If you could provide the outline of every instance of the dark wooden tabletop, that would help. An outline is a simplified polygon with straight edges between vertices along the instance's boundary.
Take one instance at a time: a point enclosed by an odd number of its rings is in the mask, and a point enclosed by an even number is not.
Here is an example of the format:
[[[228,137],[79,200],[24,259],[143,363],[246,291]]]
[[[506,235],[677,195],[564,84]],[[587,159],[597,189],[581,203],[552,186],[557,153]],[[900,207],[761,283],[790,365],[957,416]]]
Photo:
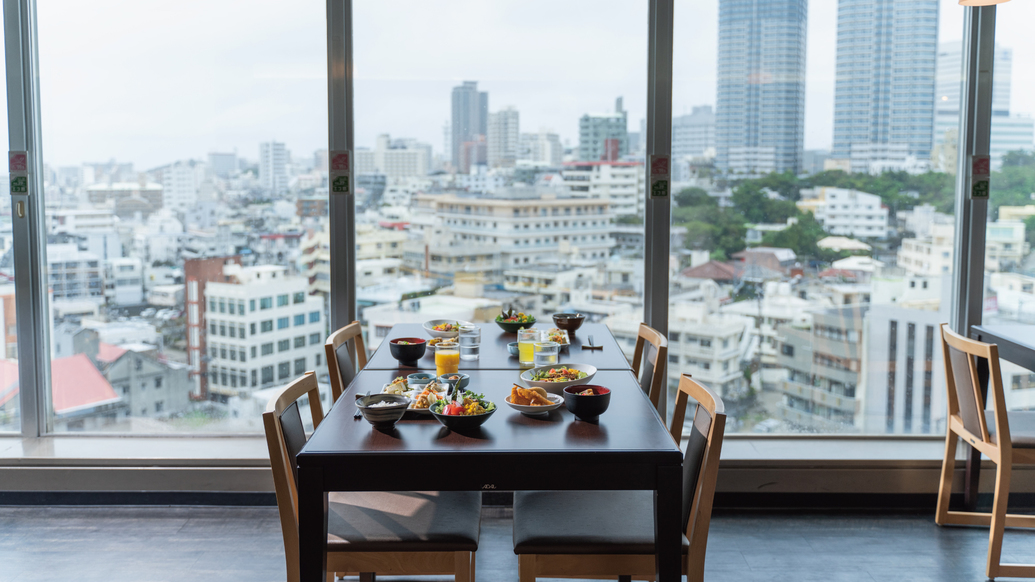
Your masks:
[[[1023,324],[995,324],[974,326],[971,331],[971,337],[983,342],[997,344],[1000,357],[1029,370],[1035,371],[1035,325]]]
[[[573,334],[569,332],[571,345],[560,352],[559,363],[582,363],[592,365],[601,370],[631,370],[628,360],[606,325],[598,323],[586,323]],[[460,360],[460,370],[519,370],[518,358],[508,354],[507,344],[518,340],[516,333],[506,333],[494,323],[479,323],[482,333],[480,358],[476,360]],[[368,361],[365,369],[399,370],[408,372],[435,370],[434,353],[430,348],[417,363],[416,367],[403,365],[391,355],[388,343],[392,339],[406,337],[431,338],[420,324],[396,324]],[[604,348],[597,350],[584,350],[580,347],[587,342],[589,334],[593,336],[594,344]],[[551,329],[553,325],[541,323],[534,327],[541,329]]]

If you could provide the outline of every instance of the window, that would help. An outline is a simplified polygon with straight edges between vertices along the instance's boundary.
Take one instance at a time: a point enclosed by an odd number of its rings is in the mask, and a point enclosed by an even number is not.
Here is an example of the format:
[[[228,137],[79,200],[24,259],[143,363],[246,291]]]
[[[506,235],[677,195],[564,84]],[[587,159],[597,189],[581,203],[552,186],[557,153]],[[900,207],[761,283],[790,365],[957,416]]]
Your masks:
[[[294,338],[294,348],[299,349],[297,348],[302,348],[306,346],[306,340],[305,336],[298,336]]]
[[[278,352],[288,351],[291,347],[291,340],[287,339],[278,341]]]
[[[273,320],[266,320],[261,322],[260,323],[260,332],[265,333],[273,331]]]
[[[306,295],[305,292],[296,292],[293,296],[293,303],[296,304],[304,303]]]
[[[274,348],[274,344],[271,342],[262,344],[261,348],[261,352],[263,356],[269,355],[273,353]]]
[[[309,313],[309,323],[315,323],[320,321],[320,312],[316,311]]]
[[[274,381],[274,373],[273,366],[264,366],[261,370],[262,379],[262,383],[266,384],[270,383]]]
[[[294,324],[295,326],[304,325],[305,323],[305,314],[298,314],[294,316]]]
[[[251,336],[256,334],[256,324],[254,323],[250,323],[249,328]]]
[[[272,309],[272,297],[266,297],[264,298],[260,298],[260,310]]]
[[[256,310],[256,303],[255,299],[250,299],[249,302],[249,310],[253,312]]]
[[[290,324],[290,317],[283,317],[282,318],[278,318],[277,323],[277,330],[289,328]]]
[[[300,358],[295,360],[294,365],[294,375],[299,376],[305,373],[305,366],[306,358]]]
[[[258,357],[256,356],[256,352],[257,348],[255,346],[251,346],[250,349],[250,354],[252,358]]]
[[[321,336],[319,333],[314,333],[309,335],[309,344],[314,345],[322,343]]]
[[[290,362],[283,362],[278,365],[278,380],[284,380],[290,377],[291,373],[290,368]]]
[[[280,307],[287,306],[289,303],[289,294],[277,295],[277,306]]]

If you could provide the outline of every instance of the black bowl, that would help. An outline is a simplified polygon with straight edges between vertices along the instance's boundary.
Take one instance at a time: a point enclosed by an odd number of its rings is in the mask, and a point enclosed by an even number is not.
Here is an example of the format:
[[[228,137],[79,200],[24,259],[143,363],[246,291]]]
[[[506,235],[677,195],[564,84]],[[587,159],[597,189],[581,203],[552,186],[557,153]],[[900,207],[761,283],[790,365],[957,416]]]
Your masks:
[[[401,362],[414,362],[423,357],[427,348],[426,340],[422,338],[397,338],[390,341],[390,351],[392,356]],[[411,342],[408,344],[399,345],[400,341]]]
[[[584,322],[586,317],[585,314],[577,313],[559,313],[552,316],[552,317],[556,327],[567,331],[573,334]]]
[[[437,378],[437,383],[444,385],[449,385],[450,387],[449,393],[451,394],[454,388],[458,386],[460,389],[464,389],[470,384],[470,377],[468,374],[456,372],[458,373],[447,373],[442,375]],[[455,381],[449,378],[453,376],[459,376]]]
[[[386,430],[393,428],[396,422],[401,419],[407,410],[411,400],[405,396],[394,394],[374,394],[356,399],[356,406],[368,422],[376,428]],[[390,406],[372,407],[370,405],[387,401]]]
[[[451,416],[437,413],[444,407],[445,403],[441,401],[439,403],[433,404],[429,410],[434,417],[442,424],[451,430],[458,432],[470,431],[479,427],[487,421],[490,416],[499,408],[495,406],[485,414],[466,416]]]
[[[518,330],[531,327],[537,322],[533,317],[532,321],[522,323],[516,322],[503,322],[496,320],[495,323],[507,333],[517,333]]]
[[[580,419],[591,422],[596,421],[600,414],[607,410],[611,396],[610,389],[597,385],[575,385],[563,388],[563,397],[567,409]],[[594,390],[594,395],[580,395],[579,393],[589,389]]]

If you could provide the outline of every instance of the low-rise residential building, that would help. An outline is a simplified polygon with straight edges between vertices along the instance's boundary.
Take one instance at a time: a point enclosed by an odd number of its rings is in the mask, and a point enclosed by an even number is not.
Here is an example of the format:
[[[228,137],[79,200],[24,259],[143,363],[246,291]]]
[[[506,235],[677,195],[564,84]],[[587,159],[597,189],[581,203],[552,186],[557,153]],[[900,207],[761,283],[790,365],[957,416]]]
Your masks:
[[[573,193],[596,200],[608,200],[610,208],[610,213],[615,216],[629,215],[642,217],[645,203],[645,168],[641,162],[593,161],[567,162],[562,169],[563,185]]]
[[[798,208],[804,212],[811,212],[827,232],[836,235],[871,238],[886,238],[888,234],[889,209],[883,204],[879,196],[855,190],[830,187],[818,187],[801,190],[801,200],[797,202]]]
[[[143,284],[143,272],[141,259],[133,257],[123,257],[105,260],[105,296],[108,303],[112,305],[138,305],[144,303]]]
[[[154,347],[143,344],[130,344],[119,346],[100,342],[95,359],[102,373],[126,405],[124,416],[143,417],[164,417],[185,411],[189,405],[192,386],[187,365],[160,360],[154,356]]]
[[[928,275],[937,275],[951,272],[955,229],[953,224],[936,222],[930,225],[927,236],[904,239],[898,251],[898,265],[915,274]],[[1020,264],[1029,252],[1030,246],[1026,241],[1024,223],[1016,221],[999,221],[987,224],[986,233],[985,258],[985,270],[993,272],[1004,270]]]

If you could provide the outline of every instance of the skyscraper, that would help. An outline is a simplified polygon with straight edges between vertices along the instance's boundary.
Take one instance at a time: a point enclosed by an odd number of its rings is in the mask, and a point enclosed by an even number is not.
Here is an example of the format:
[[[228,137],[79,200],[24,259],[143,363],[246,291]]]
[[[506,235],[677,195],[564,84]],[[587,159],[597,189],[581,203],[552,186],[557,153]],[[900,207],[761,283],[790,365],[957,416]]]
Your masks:
[[[628,153],[628,141],[627,112],[623,110],[623,99],[619,96],[616,100],[615,113],[585,114],[579,119],[579,159],[587,161],[616,160]]]
[[[805,89],[807,0],[719,0],[718,68],[716,114],[716,165],[721,171],[746,175],[799,170],[803,148]]]
[[[487,162],[490,167],[510,167],[514,165],[519,153],[519,112],[513,107],[508,107],[498,112],[489,114],[487,126]]]
[[[454,167],[460,167],[462,143],[477,141],[476,136],[485,136],[487,132],[488,102],[488,92],[478,92],[477,81],[464,81],[461,86],[454,87],[452,91],[451,124],[452,133],[451,152],[451,160]]]
[[[939,4],[937,0],[839,0],[837,42],[833,143],[832,158],[850,158],[853,148],[863,151],[898,150],[904,144],[907,154],[923,161],[930,157],[933,129],[934,105]]]
[[[288,161],[288,154],[284,143],[272,141],[259,144],[259,180],[262,188],[273,194],[279,194],[287,191],[288,181],[287,165]]]
[[[959,118],[959,103],[962,81],[962,43],[958,41],[940,43],[938,50],[935,100],[934,139],[936,154],[931,156],[936,169],[956,173],[954,150],[953,144],[957,141]],[[1010,116],[1010,99],[1012,76],[1012,49],[996,44],[994,48],[992,114],[990,153],[993,167],[999,167],[1005,152],[1017,150],[1032,150],[1035,139],[1035,120],[1028,116]],[[946,150],[943,146],[947,143],[951,146]],[[944,149],[944,153],[940,155],[939,149]]]

